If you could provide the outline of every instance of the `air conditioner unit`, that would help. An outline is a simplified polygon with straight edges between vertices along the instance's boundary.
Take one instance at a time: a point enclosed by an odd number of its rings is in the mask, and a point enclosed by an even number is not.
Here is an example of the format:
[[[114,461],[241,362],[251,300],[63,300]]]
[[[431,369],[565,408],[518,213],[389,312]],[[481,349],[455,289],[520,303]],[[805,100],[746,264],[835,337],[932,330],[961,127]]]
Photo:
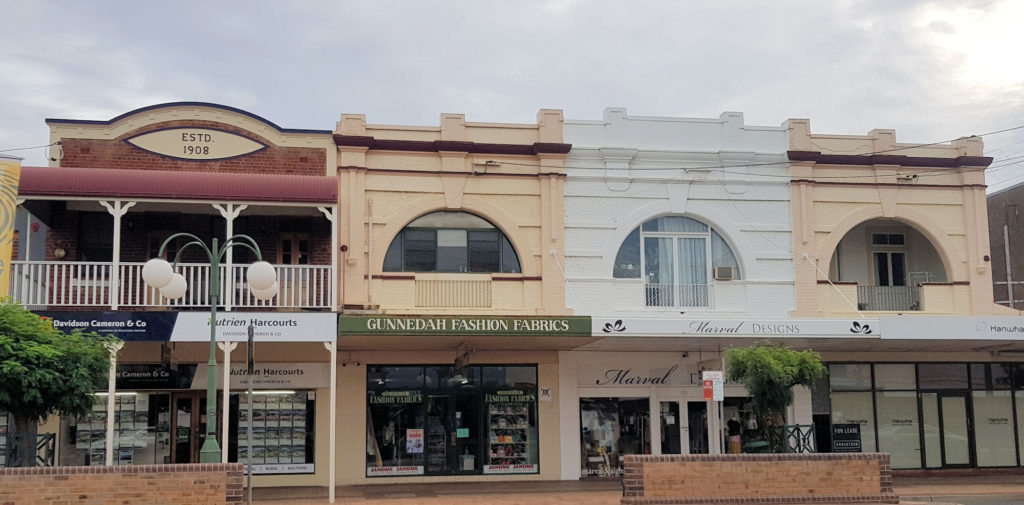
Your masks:
[[[732,280],[734,277],[733,267],[729,266],[719,266],[714,268],[714,280]]]

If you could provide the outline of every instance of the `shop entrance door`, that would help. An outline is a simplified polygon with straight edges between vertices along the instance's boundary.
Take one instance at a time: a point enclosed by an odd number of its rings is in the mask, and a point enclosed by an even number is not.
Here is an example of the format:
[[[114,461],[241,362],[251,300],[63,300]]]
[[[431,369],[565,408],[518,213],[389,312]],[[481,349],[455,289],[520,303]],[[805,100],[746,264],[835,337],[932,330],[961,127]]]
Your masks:
[[[939,467],[946,468],[969,467],[974,465],[971,420],[969,394],[965,392],[953,392],[945,391],[921,393],[921,402],[927,467]]]
[[[682,429],[682,424],[680,416],[679,402],[671,401],[662,401],[660,405],[661,454],[682,454],[682,448],[681,437]]]
[[[689,454],[709,454],[708,421],[707,402],[703,401],[689,401],[687,405],[689,444]]]
[[[173,413],[171,431],[173,439],[171,459],[174,463],[199,463],[199,452],[205,439],[206,397],[204,392],[175,393],[172,397]]]
[[[468,474],[480,474],[484,460],[482,452],[483,426],[481,396],[476,393],[455,392],[431,394],[427,397],[427,421],[426,434],[427,440],[425,449],[426,465],[425,473],[435,475]]]

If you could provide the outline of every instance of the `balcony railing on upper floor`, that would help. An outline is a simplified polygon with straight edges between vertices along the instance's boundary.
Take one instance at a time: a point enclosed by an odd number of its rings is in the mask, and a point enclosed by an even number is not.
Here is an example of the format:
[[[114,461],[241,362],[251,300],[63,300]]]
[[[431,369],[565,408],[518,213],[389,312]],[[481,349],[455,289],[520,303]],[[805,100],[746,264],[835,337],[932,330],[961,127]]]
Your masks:
[[[877,311],[904,311],[921,310],[920,296],[918,286],[867,286],[857,285],[857,292],[858,308],[862,310]]]
[[[712,286],[705,284],[676,284],[645,283],[646,307],[709,307],[711,304]]]
[[[29,261],[13,261],[10,270],[10,297],[24,306],[57,308],[70,307],[156,307],[209,308],[210,264],[177,264],[177,271],[185,277],[189,287],[184,297],[178,300],[167,300],[159,295],[159,290],[148,287],[142,279],[141,272],[144,263],[119,263],[115,277],[114,264],[109,262]],[[229,268],[224,264],[220,268],[220,282],[217,306],[222,309],[245,308],[331,309],[333,305],[333,285],[330,265],[275,265],[280,289],[276,297],[268,301],[261,301],[252,296],[245,282],[245,272],[248,265],[233,265]],[[110,289],[115,281],[118,289]]]

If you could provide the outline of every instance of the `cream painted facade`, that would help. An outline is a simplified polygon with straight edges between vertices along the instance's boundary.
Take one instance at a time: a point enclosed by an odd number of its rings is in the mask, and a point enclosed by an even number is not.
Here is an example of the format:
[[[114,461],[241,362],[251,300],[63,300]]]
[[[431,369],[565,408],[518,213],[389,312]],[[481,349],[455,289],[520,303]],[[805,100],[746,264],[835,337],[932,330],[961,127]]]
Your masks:
[[[570,146],[563,143],[561,110],[539,110],[535,124],[468,122],[462,114],[442,114],[438,126],[369,125],[364,115],[343,114],[334,132],[339,180],[339,234],[342,253],[339,302],[345,319],[385,317],[387,321],[421,321],[440,316],[459,320],[508,317],[517,322],[573,314],[565,305],[564,250],[564,161]],[[587,337],[563,339],[540,331],[522,337],[450,330],[429,335],[364,327],[367,333],[356,335],[339,332],[337,479],[338,484],[378,484],[445,481],[554,480],[559,477],[558,351]],[[473,381],[471,390],[432,388],[426,379],[421,400],[410,404],[408,409],[376,410],[370,396],[410,394],[407,389],[371,390],[367,381],[377,373],[420,367],[426,370],[450,367],[458,357],[485,370],[510,365],[536,369],[536,388],[549,394],[527,408],[536,410],[536,435],[528,441],[537,453],[519,474],[491,467],[504,452],[494,431],[494,405],[483,399],[494,392]],[[444,225],[436,227],[437,268],[411,267],[405,263],[385,269],[389,254],[411,255],[403,246],[409,224],[439,213],[466,213],[481,218],[498,230],[514,251],[519,269],[479,272],[472,268],[440,268],[444,253]],[[426,434],[427,450],[409,454],[393,441],[390,419],[414,411],[431,420],[403,421],[401,425]],[[453,431],[447,452],[431,444],[430,437],[442,424]],[[482,415],[482,435],[473,420],[464,431],[454,428]],[[389,387],[394,376],[380,377],[381,387]],[[450,459],[438,467],[438,457]],[[458,450],[458,465],[451,457]]]
[[[565,314],[564,281],[559,265],[564,262],[564,153],[542,151],[524,155],[507,153],[513,149],[489,146],[519,146],[518,153],[543,144],[562,145],[562,112],[555,110],[540,110],[535,124],[468,123],[462,114],[442,114],[439,126],[422,127],[367,124],[364,115],[343,114],[334,135],[349,138],[337,146],[340,192],[339,234],[344,248],[342,305],[397,313],[477,313],[531,315]],[[383,257],[398,233],[413,220],[428,213],[442,210],[467,212],[482,217],[499,229],[513,245],[522,267],[521,274],[425,273],[390,275],[382,272]],[[430,292],[445,283],[460,299],[447,305],[428,302]]]
[[[819,161],[796,159],[792,161],[792,209],[797,301],[794,317],[848,317],[859,312],[879,312],[859,301],[857,285],[877,285],[878,269],[869,255],[871,232],[886,233],[893,231],[906,234],[907,274],[922,271],[918,306],[919,313],[974,315],[1016,315],[1020,312],[995,305],[992,296],[992,266],[990,262],[984,178],[981,138],[965,138],[946,144],[921,146],[896,142],[893,130],[874,130],[865,135],[812,134],[808,119],[788,120],[790,151],[839,156]],[[852,266],[848,278],[829,278],[828,273],[835,275],[844,255]],[[839,248],[844,239],[849,247]]]

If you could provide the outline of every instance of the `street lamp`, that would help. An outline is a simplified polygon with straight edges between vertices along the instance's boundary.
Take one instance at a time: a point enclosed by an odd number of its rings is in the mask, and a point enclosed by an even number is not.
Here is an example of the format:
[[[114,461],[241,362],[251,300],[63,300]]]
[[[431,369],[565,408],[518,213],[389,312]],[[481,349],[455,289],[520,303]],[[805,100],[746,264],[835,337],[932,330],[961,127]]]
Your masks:
[[[258,246],[254,239],[246,235],[235,235],[228,238],[224,244],[218,247],[218,239],[212,239],[212,247],[208,247],[201,239],[190,233],[178,233],[171,236],[161,245],[158,255],[162,257],[169,243],[180,237],[184,237],[191,240],[179,249],[174,260],[175,265],[183,251],[192,246],[197,246],[207,253],[210,265],[209,290],[209,300],[211,308],[210,325],[210,349],[208,367],[206,438],[200,451],[200,463],[220,463],[221,450],[216,439],[216,384],[217,378],[216,347],[217,307],[219,295],[220,274],[219,266],[228,250],[235,246],[240,246],[251,250],[258,260],[249,266],[246,275],[252,295],[261,300],[269,300],[276,296],[278,289],[277,275],[273,266],[263,260]],[[172,264],[161,258],[153,258],[146,262],[142,270],[142,276],[147,285],[159,290],[162,296],[169,299],[177,299],[183,296],[187,288],[185,277],[175,272]]]

